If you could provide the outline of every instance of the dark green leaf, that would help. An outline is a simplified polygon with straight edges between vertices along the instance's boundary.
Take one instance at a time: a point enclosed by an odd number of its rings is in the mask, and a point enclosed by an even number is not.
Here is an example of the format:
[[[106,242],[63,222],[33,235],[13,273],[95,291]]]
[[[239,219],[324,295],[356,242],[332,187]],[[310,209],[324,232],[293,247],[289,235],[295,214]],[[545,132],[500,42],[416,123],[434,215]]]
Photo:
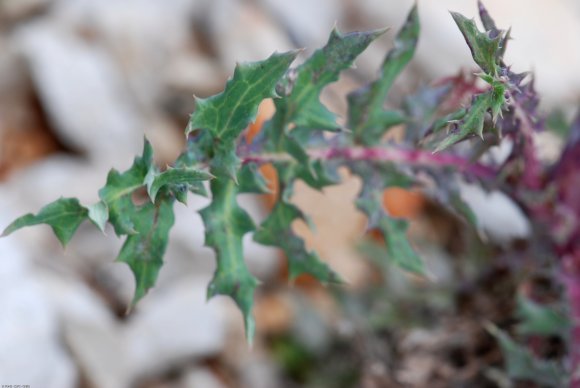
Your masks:
[[[505,98],[503,93],[499,93],[495,88],[475,97],[469,109],[459,123],[452,123],[452,130],[437,146],[434,152],[439,152],[467,138],[475,136],[483,137],[484,124],[487,112],[491,112],[493,121],[498,116],[505,102]]]
[[[356,162],[349,165],[352,172],[363,179],[363,187],[355,204],[368,218],[368,229],[376,229],[380,231],[387,247],[388,259],[401,268],[417,274],[424,275],[425,271],[423,260],[415,253],[408,240],[407,233],[408,225],[407,221],[389,216],[383,206],[383,191],[389,187],[397,187],[408,188],[413,184],[413,180],[398,171],[390,164],[375,165],[367,162]]]
[[[251,344],[255,329],[255,323],[251,313],[253,302],[254,291],[258,283],[257,279],[251,274],[247,267],[243,257],[242,237],[255,229],[254,223],[247,213],[238,205],[236,197],[239,192],[238,187],[232,180],[218,179],[211,180],[212,203],[200,211],[201,216],[205,225],[205,245],[213,248],[216,252],[217,268],[213,278],[208,287],[208,298],[218,295],[228,295],[236,302],[244,317],[247,338]]]
[[[377,143],[388,129],[395,125],[403,123],[405,119],[404,115],[395,111],[385,111],[384,106],[387,95],[393,83],[396,78],[413,57],[419,36],[420,27],[417,8],[415,5],[409,14],[406,22],[396,37],[394,47],[387,55],[382,65],[380,78],[375,81],[367,87],[350,94],[348,98],[349,105],[348,124],[355,142],[364,145],[372,145]]]
[[[333,163],[324,166],[317,162],[311,165],[292,161],[287,164],[277,163],[273,166],[277,169],[279,185],[278,202],[272,211],[260,226],[254,235],[254,240],[262,244],[281,248],[287,256],[290,278],[293,279],[304,273],[310,274],[323,282],[340,282],[339,276],[330,269],[319,257],[316,253],[307,251],[304,241],[292,231],[292,223],[299,219],[309,222],[306,217],[297,207],[290,203],[295,180],[302,179],[313,188],[320,189],[325,186],[338,182],[338,177],[332,174]]]
[[[30,213],[18,218],[7,227],[3,232],[2,236],[6,236],[19,229],[29,226],[41,224],[46,224],[50,226],[62,245],[66,246],[79,226],[88,216],[88,210],[80,204],[78,200],[74,198],[61,198],[43,207],[36,215]]]
[[[177,168],[169,168],[165,171],[160,173],[154,173],[147,182],[147,191],[152,201],[155,202],[158,191],[165,187],[171,192],[183,192],[183,186],[185,186],[187,191],[191,185],[193,185],[202,181],[211,179],[213,176],[206,172],[193,168],[179,167]]]
[[[305,218],[298,208],[293,205],[280,200],[274,208],[268,217],[260,226],[254,235],[254,240],[259,243],[264,245],[280,247],[286,255],[288,261],[289,273],[290,279],[294,279],[300,275],[305,273],[310,274],[323,282],[332,283],[341,282],[339,276],[334,272],[322,261],[316,253],[307,251],[303,240],[294,233],[292,229],[293,220]]]
[[[473,19],[468,19],[459,13],[451,12],[453,18],[464,37],[471,51],[473,59],[485,73],[495,78],[499,75],[499,65],[502,53],[501,47],[502,39],[501,33],[493,38],[487,33],[479,31]]]
[[[261,173],[258,168],[255,164],[248,164],[243,166],[240,170],[238,174],[239,191],[245,193],[251,193],[262,194],[269,193],[270,191],[268,184]]]
[[[387,248],[388,258],[401,268],[407,271],[421,275],[425,275],[424,263],[411,246],[407,236],[408,222],[402,219],[398,219],[383,215],[379,221],[378,228],[382,233]]]
[[[188,134],[195,129],[201,129],[208,130],[214,137],[223,141],[231,141],[237,138],[242,131],[255,119],[259,104],[263,99],[277,97],[275,87],[279,80],[286,72],[289,66],[298,53],[294,51],[289,53],[274,54],[264,61],[241,64],[236,66],[233,77],[227,82],[225,90],[221,93],[206,99],[196,98],[196,110],[192,115],[186,133]]]
[[[174,222],[173,206],[171,200],[166,200],[156,204],[148,203],[131,211],[131,221],[136,232],[127,237],[116,261],[127,263],[133,272],[136,282],[136,287],[132,307],[146,294],[149,289],[155,285],[160,269],[163,263],[163,258],[168,241],[169,232]]]
[[[88,217],[103,233],[105,228],[106,223],[109,217],[107,205],[101,201],[100,201],[88,207]]]
[[[277,97],[275,90],[276,85],[298,53],[294,51],[281,54],[274,54],[265,61],[241,64],[236,67],[233,77],[228,81],[223,92],[207,99],[196,99],[196,109],[191,117],[186,131],[186,135],[197,129],[208,131],[211,135],[207,152],[211,158],[211,172],[218,176],[226,176],[235,179],[239,165],[239,160],[235,153],[235,141],[244,129],[255,119],[260,102],[266,98]]]
[[[144,181],[152,165],[152,158],[153,152],[151,146],[148,141],[145,141],[143,156],[135,158],[134,162],[131,168],[124,173],[120,173],[114,169],[109,172],[106,184],[99,192],[99,196],[108,209],[109,213],[109,222],[113,225],[115,232],[118,236],[136,233],[136,231],[131,218],[135,208],[132,198],[133,193],[138,189],[144,186]]]
[[[351,66],[358,55],[367,48],[370,43],[387,30],[379,30],[367,32],[355,32],[342,35],[337,29],[333,30],[327,43],[323,48],[318,50],[304,63],[288,76],[284,80],[279,87],[281,94],[288,95],[284,99],[276,101],[277,115],[285,117],[283,121],[285,125],[292,123],[298,126],[319,129],[334,130],[338,129],[335,114],[331,112],[320,102],[319,97],[324,87],[338,79],[340,73]]]

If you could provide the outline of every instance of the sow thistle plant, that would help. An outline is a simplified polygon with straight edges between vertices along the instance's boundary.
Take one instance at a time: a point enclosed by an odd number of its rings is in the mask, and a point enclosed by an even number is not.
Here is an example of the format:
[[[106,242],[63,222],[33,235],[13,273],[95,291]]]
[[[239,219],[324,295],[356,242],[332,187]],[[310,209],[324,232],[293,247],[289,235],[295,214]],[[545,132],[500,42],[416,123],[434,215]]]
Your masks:
[[[102,231],[108,222],[125,241],[117,260],[128,264],[136,279],[133,306],[155,285],[174,221],[174,202],[186,203],[188,193],[211,197],[211,203],[199,212],[205,225],[205,244],[215,250],[218,266],[208,288],[208,297],[225,294],[233,299],[243,314],[248,341],[252,342],[255,326],[251,311],[258,280],[250,273],[243,257],[242,240],[250,232],[257,243],[280,248],[287,258],[290,279],[306,273],[325,283],[341,283],[341,279],[290,227],[294,221],[308,218],[291,200],[297,179],[318,190],[340,182],[339,168],[346,168],[363,182],[355,206],[368,217],[368,229],[378,231],[388,250],[385,258],[407,271],[425,275],[425,265],[407,239],[407,221],[390,215],[383,205],[383,191],[389,188],[423,188],[429,196],[475,228],[475,216],[461,198],[458,183],[462,180],[504,191],[517,202],[534,223],[534,239],[548,247],[552,259],[560,264],[561,277],[570,297],[570,313],[573,323],[580,319],[580,170],[580,117],[572,126],[567,147],[560,160],[552,166],[542,166],[536,155],[532,136],[545,125],[537,113],[538,99],[531,76],[513,72],[503,59],[511,33],[498,29],[482,4],[478,4],[484,32],[473,21],[457,13],[451,13],[480,70],[476,77],[456,76],[422,88],[406,98],[398,109],[385,109],[385,101],[395,80],[413,57],[419,37],[420,25],[416,6],[396,36],[394,47],[386,56],[375,81],[347,95],[348,111],[345,127],[337,124],[336,117],[319,99],[322,90],[353,64],[356,57],[387,30],[343,34],[334,29],[326,45],[297,67],[290,67],[299,52],[276,53],[263,61],[238,65],[223,92],[206,99],[196,98],[196,108],[186,128],[187,149],[163,172],[153,162],[153,149],[146,140],[143,152],[126,172],[110,171],[97,203],[86,207],[75,198],[61,198],[41,209],[39,213],[21,216],[5,229],[4,236],[29,225],[49,224],[64,247],[82,222],[89,220]],[[548,385],[565,384],[561,365],[536,359],[530,352],[490,325],[506,353],[507,368],[513,378],[531,378]],[[268,217],[258,226],[236,200],[240,193],[268,193],[268,185],[258,168],[269,163],[276,169],[278,183],[277,200]],[[568,370],[572,373],[571,386],[580,387],[580,327],[575,325],[570,335]],[[276,111],[256,137],[249,141],[244,130],[255,120],[260,102],[273,97]],[[508,158],[498,163],[484,162],[481,156],[504,140],[512,143]],[[385,140],[386,133],[403,124],[405,128],[403,139],[397,142]],[[134,203],[132,195],[145,187],[150,199],[145,203]],[[209,181],[210,194],[206,192],[204,181]]]

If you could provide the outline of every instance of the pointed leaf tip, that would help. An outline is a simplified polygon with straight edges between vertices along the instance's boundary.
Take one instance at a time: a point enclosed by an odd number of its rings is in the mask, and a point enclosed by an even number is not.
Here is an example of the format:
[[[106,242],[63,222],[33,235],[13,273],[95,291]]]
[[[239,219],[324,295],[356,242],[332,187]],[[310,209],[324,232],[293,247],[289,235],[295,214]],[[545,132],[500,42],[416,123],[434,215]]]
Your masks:
[[[420,25],[417,7],[412,7],[403,26],[397,33],[394,46],[385,57],[382,65],[380,78],[369,85],[348,94],[348,124],[352,131],[352,136],[355,143],[366,145],[374,145],[379,138],[393,126],[402,123],[405,119],[403,115],[395,111],[384,111],[384,104],[390,89],[395,80],[414,56],[419,37]]]
[[[159,272],[163,264],[163,258],[168,242],[169,232],[174,222],[173,201],[164,201],[158,204],[148,203],[134,210],[132,217],[133,224],[136,230],[135,234],[128,235],[117,258],[117,262],[124,262],[129,266],[134,276],[136,284],[134,296],[131,306],[136,305],[156,283]]]
[[[500,72],[499,65],[502,55],[502,32],[496,29],[490,34],[480,31],[477,26],[474,19],[469,19],[457,12],[450,12],[454,20],[462,34],[471,51],[472,57],[478,66],[486,73],[494,78],[498,76]]]
[[[74,198],[61,198],[45,206],[36,214],[29,213],[23,216],[18,218],[5,228],[2,234],[3,237],[8,235],[19,229],[29,226],[41,224],[45,224],[49,225],[63,247],[66,246],[80,225],[88,216],[88,210],[79,203],[78,199]]]
[[[100,201],[88,207],[88,216],[91,221],[104,233],[105,225],[109,218],[108,209],[105,203]]]
[[[143,156],[135,158],[133,164],[130,169],[122,173],[114,169],[110,170],[104,187],[99,190],[99,197],[108,209],[109,221],[113,226],[118,236],[132,234],[136,233],[131,216],[135,208],[132,198],[133,193],[143,187],[146,178],[152,169],[153,159],[153,151],[149,142],[145,141]]]
[[[205,226],[205,245],[213,248],[216,253],[217,267],[212,280],[208,286],[207,296],[211,297],[217,295],[225,295],[231,297],[237,305],[244,317],[247,335],[252,338],[254,328],[251,313],[255,289],[259,282],[249,271],[243,257],[243,236],[255,229],[253,221],[250,217],[237,203],[237,197],[239,189],[232,180],[224,179],[217,179],[210,182],[213,199],[211,204],[199,211]]]
[[[149,196],[152,202],[155,202],[157,196],[160,191],[164,190],[176,196],[178,192],[190,190],[191,186],[197,183],[215,178],[213,175],[205,171],[187,167],[176,167],[174,168],[169,168],[163,172],[160,173],[150,172],[145,179]]]

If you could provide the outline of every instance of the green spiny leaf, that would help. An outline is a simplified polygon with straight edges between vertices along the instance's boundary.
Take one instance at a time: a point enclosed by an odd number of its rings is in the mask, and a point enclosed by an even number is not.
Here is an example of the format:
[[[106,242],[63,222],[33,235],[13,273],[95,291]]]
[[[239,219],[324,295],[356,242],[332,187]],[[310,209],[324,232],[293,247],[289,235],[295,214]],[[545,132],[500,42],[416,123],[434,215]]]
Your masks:
[[[488,33],[480,32],[473,19],[468,19],[459,13],[451,12],[453,18],[463,35],[471,51],[474,60],[486,74],[496,78],[499,74],[499,65],[502,53],[501,47],[502,39],[501,33],[493,38]]]
[[[375,81],[367,87],[352,93],[348,97],[349,107],[348,124],[355,142],[364,145],[372,145],[377,143],[385,132],[391,127],[405,122],[405,116],[399,112],[393,111],[385,111],[383,107],[388,93],[393,83],[396,78],[413,57],[419,36],[420,27],[417,8],[415,5],[409,14],[405,24],[399,32],[395,40],[395,46],[387,55],[382,65],[380,78]]]
[[[35,215],[30,213],[18,218],[14,221],[3,231],[2,236],[6,236],[19,229],[29,226],[41,224],[46,224],[50,226],[62,245],[66,246],[79,226],[88,216],[88,210],[80,204],[78,200],[74,198],[61,198],[45,206]]]
[[[174,168],[190,169],[194,169],[203,162],[203,153],[196,138],[192,137],[188,141],[186,150],[181,153],[174,163]],[[204,197],[208,197],[208,193],[202,181],[191,181],[187,184],[177,185],[173,186],[173,193],[178,201],[184,204],[187,204],[187,196],[188,192],[199,195]],[[151,180],[151,177],[146,177],[146,184]],[[150,171],[149,174],[152,174],[157,171]]]
[[[331,165],[323,167],[317,162],[311,166],[317,171],[313,174],[307,163],[292,161],[287,164],[281,163],[275,163],[279,182],[278,201],[274,208],[255,233],[254,240],[261,244],[279,247],[287,256],[290,278],[293,279],[304,273],[310,274],[323,282],[341,282],[339,276],[328,267],[319,257],[316,253],[307,251],[304,241],[292,231],[292,223],[298,219],[309,221],[297,207],[290,203],[295,180],[302,179],[312,187],[319,189],[327,185],[335,183],[339,179],[333,180],[332,174],[325,168]]]
[[[254,291],[258,284],[257,279],[249,272],[243,257],[242,239],[245,234],[254,230],[255,226],[251,218],[238,204],[236,199],[239,189],[232,180],[217,179],[211,181],[212,203],[200,211],[201,216],[205,225],[205,245],[211,247],[215,250],[217,258],[217,268],[213,278],[208,287],[208,299],[218,294],[230,296],[236,302],[244,317],[247,338],[251,344],[255,329],[255,323],[251,313],[253,302]]]
[[[421,275],[425,275],[425,269],[423,261],[410,245],[407,235],[408,226],[408,222],[402,219],[398,219],[383,215],[379,221],[378,227],[385,241],[388,257],[397,265],[404,270]]]
[[[231,141],[237,138],[242,131],[254,120],[257,113],[258,106],[263,99],[277,97],[275,90],[276,85],[297,55],[296,51],[281,54],[275,53],[264,61],[241,64],[236,65],[233,77],[227,82],[225,90],[221,93],[206,99],[196,99],[196,111],[192,114],[186,134],[195,129],[202,129],[210,131],[214,137],[223,141]]]
[[[343,35],[334,28],[327,43],[323,48],[318,50],[304,63],[287,76],[280,85],[281,94],[286,94],[286,98],[276,101],[277,115],[282,116],[284,125],[292,123],[296,125],[310,128],[332,130],[337,130],[335,114],[329,111],[319,100],[319,96],[325,86],[338,80],[340,72],[350,67],[358,55],[367,48],[369,44],[386,31],[385,29],[367,32],[355,32]]]
[[[284,165],[280,164],[276,166],[278,170],[280,179],[284,188],[282,199],[288,202],[292,192],[295,179],[300,179],[313,189],[320,190],[327,186],[337,184],[340,180],[337,171],[338,166],[331,161],[312,160],[303,145],[310,143],[308,139],[295,136],[295,134],[302,134],[307,131],[301,131],[302,126],[284,138],[286,146],[286,152],[292,156],[294,160]]]
[[[185,186],[187,191],[191,185],[193,185],[202,181],[211,179],[213,176],[206,172],[193,168],[180,167],[176,168],[169,168],[165,171],[160,173],[154,173],[153,176],[150,176],[147,182],[147,191],[152,201],[154,202],[158,193],[162,188],[166,188],[171,192],[183,192],[183,186]]]
[[[118,236],[136,233],[131,216],[135,209],[135,206],[131,197],[134,191],[144,186],[144,181],[152,165],[152,160],[153,153],[152,148],[148,141],[145,141],[143,156],[135,158],[134,162],[130,169],[123,173],[120,173],[114,169],[109,172],[106,184],[99,192],[99,196],[108,209],[109,213],[109,222],[113,225],[115,232]]]
[[[259,243],[264,245],[280,247],[286,255],[288,262],[290,279],[294,279],[300,275],[305,273],[310,274],[323,282],[332,283],[341,282],[340,277],[323,262],[316,253],[307,251],[303,240],[294,233],[292,229],[293,220],[305,218],[298,208],[291,204],[282,201],[278,201],[268,218],[262,223],[254,235],[254,240]]]
[[[486,114],[490,110],[496,118],[505,103],[505,98],[503,93],[499,94],[493,89],[475,97],[471,106],[461,121],[457,125],[457,129],[452,132],[438,144],[434,152],[439,152],[467,138],[474,136],[483,137],[483,132]]]
[[[264,61],[237,65],[233,77],[228,81],[223,92],[207,99],[196,99],[196,109],[191,117],[186,131],[186,135],[197,129],[208,131],[211,135],[210,148],[205,152],[210,153],[212,172],[218,176],[225,176],[236,179],[239,160],[235,153],[235,141],[244,129],[255,119],[260,102],[267,98],[277,97],[275,90],[276,85],[280,79],[286,72],[291,62],[295,59],[297,51],[280,54],[274,54]]]
[[[108,209],[105,203],[100,201],[88,207],[88,216],[91,221],[104,233],[105,225],[109,218]]]
[[[319,97],[324,87],[337,80],[341,72],[351,66],[357,56],[374,40],[387,30],[381,30],[366,32],[356,32],[342,35],[335,28],[332,32],[326,45],[317,51],[299,67],[288,74],[280,83],[277,88],[284,97],[275,101],[276,112],[273,118],[265,124],[264,130],[267,140],[264,150],[274,152],[285,152],[291,155],[299,163],[286,170],[284,175],[304,178],[308,183],[322,187],[317,175],[317,171],[322,172],[321,168],[312,164],[304,148],[307,142],[300,137],[291,136],[293,132],[300,129],[304,132],[321,129],[332,130],[337,129],[335,115],[331,112],[320,102]],[[282,200],[287,200],[288,193],[292,188],[292,184],[289,180],[282,191]],[[294,130],[290,131],[290,125],[296,126]]]
[[[116,261],[127,263],[133,272],[136,282],[136,289],[132,303],[132,307],[155,285],[160,269],[163,264],[163,258],[168,241],[169,232],[174,223],[173,200],[167,199],[156,204],[148,203],[131,211],[131,222],[135,229],[135,233],[128,235]]]
[[[363,178],[363,186],[356,203],[357,208],[363,212],[368,218],[368,229],[377,229],[381,232],[387,246],[388,259],[403,269],[421,275],[425,274],[424,263],[415,252],[408,241],[407,234],[408,223],[404,220],[394,218],[388,215],[383,206],[383,190],[389,187],[410,187],[413,183],[412,179],[398,171],[390,164],[373,165],[367,162],[356,162],[349,165],[352,172]]]
[[[316,160],[308,164],[309,168],[304,168],[304,165],[299,164],[295,165],[296,170],[296,177],[300,179],[310,187],[319,190],[323,189],[325,187],[338,184],[341,180],[338,171],[338,162]]]
[[[238,174],[239,187],[239,191],[244,193],[248,193],[265,194],[270,192],[268,184],[263,176],[255,164],[245,164],[240,170]]]
[[[492,115],[492,119],[494,124],[496,123],[498,117],[502,116],[502,110],[506,102],[505,98],[506,86],[501,82],[492,82],[492,87],[490,101],[490,110]]]

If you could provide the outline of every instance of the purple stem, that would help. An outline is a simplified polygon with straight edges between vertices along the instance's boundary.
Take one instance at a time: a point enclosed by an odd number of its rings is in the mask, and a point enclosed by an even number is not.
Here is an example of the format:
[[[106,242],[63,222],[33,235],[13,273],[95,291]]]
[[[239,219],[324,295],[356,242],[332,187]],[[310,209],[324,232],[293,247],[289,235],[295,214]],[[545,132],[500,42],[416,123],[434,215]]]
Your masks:
[[[429,151],[417,150],[413,150],[391,147],[351,147],[349,148],[312,149],[307,151],[311,158],[321,160],[341,159],[349,161],[368,161],[399,162],[407,165],[426,166],[452,167],[464,173],[467,173],[482,178],[494,179],[498,173],[494,168],[478,163],[474,163],[467,159],[450,153],[439,153],[435,154]],[[291,156],[281,153],[267,153],[265,154],[257,154],[241,155],[242,163],[252,163],[263,164],[275,162],[283,162],[292,160]]]

